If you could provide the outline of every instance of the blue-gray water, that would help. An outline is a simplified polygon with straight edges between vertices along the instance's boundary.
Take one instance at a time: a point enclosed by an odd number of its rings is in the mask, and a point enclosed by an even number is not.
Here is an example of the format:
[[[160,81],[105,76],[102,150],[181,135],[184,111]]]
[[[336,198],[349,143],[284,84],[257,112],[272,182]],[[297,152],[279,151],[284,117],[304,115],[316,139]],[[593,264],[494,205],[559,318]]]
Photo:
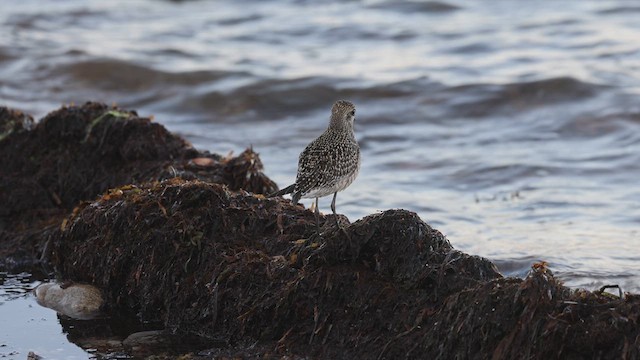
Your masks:
[[[62,104],[97,100],[136,110],[188,138],[196,147],[222,153],[239,152],[250,145],[261,155],[267,174],[284,187],[294,180],[298,153],[326,127],[331,103],[343,97],[357,104],[356,132],[364,157],[360,176],[350,188],[338,195],[337,209],[353,220],[377,211],[398,207],[416,211],[423,220],[445,233],[456,248],[493,259],[505,274],[522,276],[534,261],[543,260],[570,286],[592,289],[605,284],[618,284],[626,291],[640,292],[640,21],[640,5],[628,1],[570,2],[479,1],[461,0],[402,2],[380,1],[151,1],[71,1],[3,0],[0,16],[0,102],[40,117]],[[35,301],[3,299],[0,316],[15,322],[25,334],[39,324],[21,321],[35,315],[11,310],[14,302]],[[2,325],[0,342],[10,344],[32,340]],[[330,199],[322,199],[320,208],[328,213]]]

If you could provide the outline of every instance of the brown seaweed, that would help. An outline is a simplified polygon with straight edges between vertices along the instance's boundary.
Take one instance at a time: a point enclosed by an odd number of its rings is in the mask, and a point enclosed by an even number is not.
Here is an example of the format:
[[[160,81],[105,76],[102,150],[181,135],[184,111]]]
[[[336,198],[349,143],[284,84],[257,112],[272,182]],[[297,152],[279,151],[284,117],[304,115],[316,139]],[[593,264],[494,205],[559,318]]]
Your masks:
[[[543,264],[536,264],[526,279],[503,278],[489,260],[455,251],[443,235],[406,210],[390,210],[364,218],[344,227],[348,236],[337,230],[330,216],[321,216],[322,235],[316,235],[313,214],[290,201],[231,191],[224,185],[174,179],[128,188],[85,206],[71,217],[55,241],[54,261],[63,278],[92,283],[106,290],[106,297],[113,311],[135,311],[142,321],[159,321],[172,332],[209,338],[216,346],[208,355],[249,357],[280,356],[328,359],[466,358],[481,359],[532,358],[536,359],[637,358],[640,341],[637,324],[640,311],[640,298],[627,294],[620,298],[564,287]]]
[[[258,155],[249,149],[236,157],[225,157],[195,150],[184,140],[136,113],[96,103],[58,109],[37,123],[19,111],[0,108],[0,268],[13,269],[36,263],[39,257],[55,265],[59,279],[93,284],[103,289],[107,312],[114,318],[136,317],[140,324],[155,324],[178,338],[204,339],[210,349],[185,358],[414,359],[640,359],[640,296],[566,288],[543,263],[534,264],[526,279],[504,278],[490,261],[455,250],[446,238],[408,210],[390,210],[370,215],[351,224],[340,214],[345,231],[338,231],[331,216],[321,216],[321,234],[317,235],[313,213],[282,198],[262,197],[278,188],[264,173]]]
[[[277,190],[276,185],[262,173],[262,164],[257,154],[248,149],[237,157],[227,157],[198,151],[183,139],[171,133],[149,118],[139,117],[135,111],[128,111],[98,103],[87,103],[82,106],[67,106],[50,113],[35,125],[31,117],[15,110],[0,107],[0,205],[0,268],[14,269],[37,263],[44,251],[44,245],[52,229],[56,228],[79,202],[93,199],[112,188],[178,176],[189,179],[199,179],[225,184],[234,190],[243,189],[257,193],[268,193]],[[200,166],[194,159],[209,159],[207,166]]]

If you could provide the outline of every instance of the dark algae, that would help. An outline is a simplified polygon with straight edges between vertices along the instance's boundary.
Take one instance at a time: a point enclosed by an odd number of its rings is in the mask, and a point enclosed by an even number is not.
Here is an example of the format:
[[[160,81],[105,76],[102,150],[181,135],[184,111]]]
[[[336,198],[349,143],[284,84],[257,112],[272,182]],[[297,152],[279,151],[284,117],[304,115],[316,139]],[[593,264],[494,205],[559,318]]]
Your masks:
[[[266,193],[275,189],[275,184],[262,173],[262,165],[256,153],[249,149],[233,159],[195,150],[189,143],[148,118],[139,117],[135,111],[127,111],[99,103],[87,103],[82,106],[63,107],[50,113],[35,125],[30,117],[12,109],[0,108],[0,228],[0,268],[15,269],[27,267],[39,261],[44,250],[44,245],[52,229],[57,228],[79,202],[92,200],[110,189],[125,185],[180,176],[186,179],[199,179],[224,184],[235,190],[242,188],[258,193]]]
[[[173,332],[203,336],[218,344],[208,355],[252,357],[285,356],[336,359],[458,358],[499,359],[526,358],[633,358],[638,355],[638,321],[640,298],[627,294],[621,298],[564,287],[543,263],[534,265],[527,279],[503,278],[488,260],[454,250],[444,236],[419,219],[415,213],[403,210],[390,210],[366,217],[346,227],[349,237],[334,228],[330,216],[322,217],[324,236],[317,237],[313,213],[282,199],[266,199],[260,195],[229,191],[225,185],[173,179],[128,188],[87,205],[71,217],[55,242],[54,261],[64,278],[93,283],[106,290],[107,301],[115,311],[135,309],[142,321],[160,321]]]
[[[43,261],[52,263],[60,280],[94,284],[103,290],[109,314],[130,314],[142,323],[158,325],[174,336],[195,336],[208,344],[183,358],[432,359],[640,359],[640,296],[632,294],[570,289],[561,284],[543,262],[535,264],[525,279],[503,277],[489,260],[455,250],[443,235],[410,211],[398,209],[372,214],[352,223],[341,219],[345,232],[336,229],[331,215],[320,215],[321,234],[317,234],[314,213],[283,198],[264,198],[278,187],[263,174],[260,159],[250,149],[234,158],[199,152],[161,126],[130,112],[93,103],[79,107],[66,107],[48,115],[37,124],[11,125],[12,132],[1,140],[2,168],[2,251],[14,258],[44,255]],[[51,251],[41,251],[48,238]]]

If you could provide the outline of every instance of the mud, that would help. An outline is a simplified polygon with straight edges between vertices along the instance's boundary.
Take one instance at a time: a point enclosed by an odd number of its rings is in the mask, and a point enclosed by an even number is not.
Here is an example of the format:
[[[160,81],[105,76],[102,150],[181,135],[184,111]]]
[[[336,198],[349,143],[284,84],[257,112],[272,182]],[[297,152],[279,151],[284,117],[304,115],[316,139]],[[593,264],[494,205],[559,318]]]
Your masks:
[[[224,184],[235,190],[242,188],[257,193],[268,193],[277,189],[274,183],[264,175],[258,155],[250,149],[235,157],[225,157],[196,150],[183,139],[167,131],[162,125],[155,123],[149,118],[139,117],[135,111],[128,111],[98,103],[87,103],[82,106],[63,107],[49,114],[36,124],[31,117],[15,110],[0,107],[0,205],[0,268],[11,270],[30,267],[40,261],[49,235],[79,202],[92,200],[109,189],[120,186],[180,176],[186,179],[198,179]]]
[[[533,358],[537,359],[638,358],[640,341],[637,323],[640,315],[640,297],[633,295],[618,296],[569,289],[556,280],[543,263],[535,265],[527,279],[502,278],[490,261],[454,250],[444,236],[407,210],[390,210],[366,217],[352,224],[340,216],[344,232],[337,229],[331,216],[321,216],[321,235],[316,234],[313,213],[280,198],[274,199],[242,192],[231,192],[223,185],[173,179],[126,188],[85,205],[71,216],[54,240],[54,262],[63,279],[92,283],[105,290],[105,299],[113,312],[134,311],[142,322],[159,322],[172,333],[196,335],[215,343],[205,355],[256,358],[275,356],[328,359],[462,358],[481,359]]]

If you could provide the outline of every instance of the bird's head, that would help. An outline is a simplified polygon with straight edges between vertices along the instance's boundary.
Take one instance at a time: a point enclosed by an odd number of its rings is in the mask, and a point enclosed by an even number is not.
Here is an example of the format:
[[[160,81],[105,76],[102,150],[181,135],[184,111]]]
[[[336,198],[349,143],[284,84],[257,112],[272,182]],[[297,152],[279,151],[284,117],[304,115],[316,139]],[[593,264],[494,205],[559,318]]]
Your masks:
[[[354,123],[355,119],[355,108],[354,104],[348,101],[344,100],[339,100],[334,103],[331,112],[331,118],[329,127],[336,129],[344,129],[344,128],[353,130]]]

